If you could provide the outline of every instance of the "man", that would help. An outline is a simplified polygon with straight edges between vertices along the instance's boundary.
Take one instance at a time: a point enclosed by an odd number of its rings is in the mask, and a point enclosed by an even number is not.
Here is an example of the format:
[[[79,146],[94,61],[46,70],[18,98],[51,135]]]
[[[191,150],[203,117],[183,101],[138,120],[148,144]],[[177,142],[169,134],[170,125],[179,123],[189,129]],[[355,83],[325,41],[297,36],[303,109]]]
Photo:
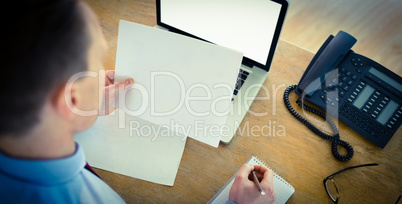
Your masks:
[[[86,4],[77,0],[38,0],[36,1],[12,1],[7,7],[19,13],[11,17],[3,27],[4,52],[1,56],[4,69],[0,89],[2,96],[0,103],[0,201],[6,203],[124,203],[123,199],[93,173],[86,163],[83,151],[79,145],[74,142],[74,134],[85,130],[91,126],[98,115],[107,115],[116,108],[112,106],[115,93],[128,88],[134,83],[133,78],[114,84],[114,71],[106,71],[105,87],[100,88],[105,93],[99,93],[98,83],[99,73],[107,47],[97,17]],[[238,203],[267,202],[275,199],[272,189],[272,172],[262,167],[244,165],[240,171],[231,190],[230,200]],[[259,195],[257,189],[247,176],[253,169],[257,171],[264,189],[268,194],[264,196]],[[69,79],[87,71],[91,77],[82,77],[76,80]],[[79,114],[84,111],[92,114]],[[103,100],[99,103],[99,94]]]

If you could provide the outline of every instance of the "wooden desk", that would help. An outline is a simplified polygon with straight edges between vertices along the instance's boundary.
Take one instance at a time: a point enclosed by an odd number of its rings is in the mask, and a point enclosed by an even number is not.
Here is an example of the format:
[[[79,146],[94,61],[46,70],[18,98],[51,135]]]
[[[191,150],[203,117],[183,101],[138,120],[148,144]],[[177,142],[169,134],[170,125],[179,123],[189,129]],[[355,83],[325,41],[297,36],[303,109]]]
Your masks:
[[[98,169],[95,170],[103,179],[129,203],[205,203],[229,180],[246,160],[252,155],[257,156],[267,163],[279,174],[295,187],[296,191],[287,203],[331,203],[323,187],[323,178],[339,170],[349,166],[373,162],[378,162],[379,166],[357,169],[338,175],[335,179],[339,187],[343,203],[357,202],[366,203],[394,203],[402,191],[402,145],[401,128],[384,149],[380,149],[342,123],[339,124],[341,138],[353,146],[355,154],[352,160],[346,163],[335,160],[332,155],[330,148],[330,142],[323,140],[311,132],[288,113],[284,105],[282,98],[285,88],[289,85],[297,83],[314,54],[286,42],[280,40],[268,79],[264,84],[269,90],[269,100],[255,101],[251,108],[252,111],[268,112],[268,115],[257,117],[247,114],[241,126],[241,130],[248,125],[250,130],[254,127],[266,127],[263,133],[267,135],[251,136],[251,132],[243,131],[238,131],[236,136],[229,145],[222,145],[218,148],[210,147],[192,139],[188,139],[177,176],[173,187],[164,186],[140,180]],[[86,0],[98,15],[110,48],[104,67],[114,69],[119,18],[152,26],[156,24],[155,15],[155,6],[153,0],[138,0],[134,1],[126,0],[117,1],[105,0]],[[259,96],[266,96],[266,92],[260,91]]]

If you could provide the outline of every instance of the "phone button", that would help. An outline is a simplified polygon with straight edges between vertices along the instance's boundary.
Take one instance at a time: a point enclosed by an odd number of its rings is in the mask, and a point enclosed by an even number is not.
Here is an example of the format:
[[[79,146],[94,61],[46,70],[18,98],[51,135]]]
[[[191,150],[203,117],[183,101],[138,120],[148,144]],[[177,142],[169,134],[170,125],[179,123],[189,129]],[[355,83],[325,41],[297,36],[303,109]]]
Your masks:
[[[340,70],[341,74],[342,73],[346,72],[346,70],[343,66]]]
[[[352,57],[351,61],[354,66],[358,67],[362,67],[364,64],[362,59],[357,57],[353,58]]]

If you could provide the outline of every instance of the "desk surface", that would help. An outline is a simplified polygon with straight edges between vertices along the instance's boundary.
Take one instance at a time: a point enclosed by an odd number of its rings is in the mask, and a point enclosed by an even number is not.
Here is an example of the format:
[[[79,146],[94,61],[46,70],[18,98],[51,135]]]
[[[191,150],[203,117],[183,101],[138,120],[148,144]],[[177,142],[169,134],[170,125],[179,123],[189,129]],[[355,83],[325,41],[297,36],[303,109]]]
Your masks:
[[[297,83],[314,54],[284,41],[280,41],[276,53],[268,78],[264,85],[268,88],[269,100],[255,101],[251,107],[252,111],[267,111],[268,115],[258,117],[247,114],[241,125],[240,129],[248,126],[250,131],[252,127],[265,127],[263,136],[250,136],[250,132],[238,130],[237,134],[229,145],[221,145],[217,149],[188,138],[174,186],[170,187],[156,184],[98,169],[94,169],[105,181],[129,203],[205,203],[231,178],[240,167],[252,155],[259,157],[297,189],[295,193],[287,203],[306,203],[319,202],[330,203],[322,182],[325,177],[339,170],[349,166],[373,162],[378,162],[379,166],[357,169],[338,175],[335,179],[339,187],[340,193],[344,202],[357,201],[364,203],[394,203],[402,192],[402,142],[402,132],[401,127],[384,149],[380,149],[340,122],[339,126],[341,138],[353,146],[355,154],[350,162],[339,162],[333,158],[330,148],[330,143],[315,135],[289,114],[284,105],[282,97],[285,89],[289,85]],[[118,29],[118,21],[122,19],[152,26],[156,24],[155,11],[155,5],[153,0],[138,0],[134,1],[126,0],[117,1],[105,0],[86,0],[98,16],[110,49],[104,66],[110,69],[114,68]],[[267,93],[260,91],[259,96],[264,97]],[[292,102],[296,97],[292,95]]]

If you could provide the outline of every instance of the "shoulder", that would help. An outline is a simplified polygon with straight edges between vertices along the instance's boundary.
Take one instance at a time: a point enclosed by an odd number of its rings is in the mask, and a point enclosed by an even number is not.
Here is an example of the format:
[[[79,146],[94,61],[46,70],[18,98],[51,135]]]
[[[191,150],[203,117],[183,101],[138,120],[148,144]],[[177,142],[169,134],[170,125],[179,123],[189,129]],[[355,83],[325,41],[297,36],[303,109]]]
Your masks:
[[[86,169],[84,169],[76,176],[67,182],[49,185],[39,184],[14,178],[11,176],[6,175],[0,172],[0,201],[6,203],[124,203],[123,199],[104,182]]]
[[[82,179],[82,183],[80,182],[83,187],[81,192],[82,198],[88,199],[88,201],[96,201],[96,203],[125,203],[121,197],[109,186],[106,183],[91,172],[85,169],[84,169],[81,174]],[[98,200],[93,200],[93,198],[100,199]]]

